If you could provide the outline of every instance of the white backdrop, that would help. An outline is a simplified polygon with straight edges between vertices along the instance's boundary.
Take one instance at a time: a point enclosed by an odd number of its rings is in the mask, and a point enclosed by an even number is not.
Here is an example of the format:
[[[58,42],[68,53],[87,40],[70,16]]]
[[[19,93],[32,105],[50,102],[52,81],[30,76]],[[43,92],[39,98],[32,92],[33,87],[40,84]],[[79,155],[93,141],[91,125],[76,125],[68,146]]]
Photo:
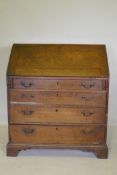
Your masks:
[[[109,124],[117,124],[117,116],[116,118],[117,110],[116,104],[117,102],[117,92],[116,94],[117,86],[117,81],[116,77],[117,73],[117,1],[115,0],[0,0],[0,124],[7,124],[7,111],[6,88],[6,70],[10,53],[11,47],[13,43],[83,43],[89,43],[106,44],[109,59],[110,71],[110,86],[109,109]]]

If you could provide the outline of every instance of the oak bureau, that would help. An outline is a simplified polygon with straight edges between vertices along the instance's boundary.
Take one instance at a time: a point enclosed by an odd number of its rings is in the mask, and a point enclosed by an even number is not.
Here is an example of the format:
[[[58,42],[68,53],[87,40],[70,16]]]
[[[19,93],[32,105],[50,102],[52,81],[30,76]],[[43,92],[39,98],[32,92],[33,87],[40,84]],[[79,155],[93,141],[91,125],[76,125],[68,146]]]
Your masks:
[[[7,75],[8,103],[8,113],[9,135],[9,142],[7,145],[7,156],[16,156],[20,150],[35,148],[52,148],[75,149],[93,152],[99,158],[108,158],[108,150],[106,142],[107,128],[108,100],[109,78],[109,71],[106,50],[105,45],[91,45],[69,44],[14,44],[12,49],[8,66]]]

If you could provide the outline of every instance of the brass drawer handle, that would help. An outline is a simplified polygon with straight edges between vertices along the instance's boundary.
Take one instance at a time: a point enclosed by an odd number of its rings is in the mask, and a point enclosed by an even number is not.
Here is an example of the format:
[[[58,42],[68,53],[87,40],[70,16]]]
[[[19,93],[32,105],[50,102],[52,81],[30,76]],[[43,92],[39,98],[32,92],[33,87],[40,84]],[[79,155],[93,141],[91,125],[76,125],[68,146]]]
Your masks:
[[[82,115],[86,117],[91,116],[96,113],[85,111],[84,111],[80,113],[82,114]]]
[[[90,84],[82,83],[81,82],[81,86],[87,89],[89,89],[95,86],[95,83]]]
[[[23,130],[24,134],[32,134],[35,130],[32,128],[24,128]]]
[[[35,112],[30,110],[28,111],[29,110],[25,111],[27,110],[22,110],[21,113],[25,114],[23,115],[28,115],[28,116],[33,114]]]
[[[81,99],[86,100],[86,101],[94,99],[94,96],[81,96]]]
[[[21,81],[21,86],[22,86],[26,88],[28,88],[32,86],[34,84],[31,82],[28,83]]]
[[[56,96],[58,97],[59,95],[57,92]]]

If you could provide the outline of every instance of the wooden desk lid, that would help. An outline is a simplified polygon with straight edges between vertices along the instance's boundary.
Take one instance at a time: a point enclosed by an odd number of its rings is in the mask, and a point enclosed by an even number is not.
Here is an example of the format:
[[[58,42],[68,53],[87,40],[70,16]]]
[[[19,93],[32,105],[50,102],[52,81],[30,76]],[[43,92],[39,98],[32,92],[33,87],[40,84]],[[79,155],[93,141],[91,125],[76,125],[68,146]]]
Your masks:
[[[104,45],[92,45],[62,44],[14,44],[12,48],[10,59],[8,67],[7,75],[14,76],[68,76],[89,77],[108,77],[109,75],[108,64],[107,59],[106,50]]]

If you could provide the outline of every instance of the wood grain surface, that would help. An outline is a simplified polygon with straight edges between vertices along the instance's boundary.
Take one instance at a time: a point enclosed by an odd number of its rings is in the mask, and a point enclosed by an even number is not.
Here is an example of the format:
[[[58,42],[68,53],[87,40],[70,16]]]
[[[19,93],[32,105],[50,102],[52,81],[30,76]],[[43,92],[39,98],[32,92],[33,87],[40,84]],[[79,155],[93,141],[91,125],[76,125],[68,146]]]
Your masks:
[[[109,72],[108,63],[105,45],[92,45],[70,44],[13,44],[7,71],[8,106],[9,141],[7,148],[7,156],[16,156],[20,150],[31,148],[62,148],[79,149],[85,151],[91,151],[95,153],[98,158],[108,158],[108,149],[106,144],[108,109],[109,76]]]
[[[95,77],[108,77],[109,73],[108,69],[107,56],[106,52],[105,45],[90,45],[68,44],[14,44],[12,50],[9,64],[8,68],[7,75],[24,76],[64,76]]]
[[[105,108],[92,108],[73,106],[67,106],[67,107],[59,105],[47,105],[43,106],[39,105],[32,105],[26,104],[22,105],[16,104],[12,104],[9,109],[10,121],[10,123],[14,124],[33,123],[35,124],[38,123],[52,124],[51,123],[58,125],[64,124],[65,125],[72,124],[76,125],[77,124],[89,123],[102,124],[106,123],[107,117],[107,116]]]
[[[95,145],[96,144],[104,144],[105,142],[105,127],[103,126],[98,125],[96,126],[91,125],[87,126],[88,125],[78,126],[53,126],[27,125],[10,125],[10,133],[11,143],[15,143],[36,144],[76,144],[91,144],[91,143]]]

